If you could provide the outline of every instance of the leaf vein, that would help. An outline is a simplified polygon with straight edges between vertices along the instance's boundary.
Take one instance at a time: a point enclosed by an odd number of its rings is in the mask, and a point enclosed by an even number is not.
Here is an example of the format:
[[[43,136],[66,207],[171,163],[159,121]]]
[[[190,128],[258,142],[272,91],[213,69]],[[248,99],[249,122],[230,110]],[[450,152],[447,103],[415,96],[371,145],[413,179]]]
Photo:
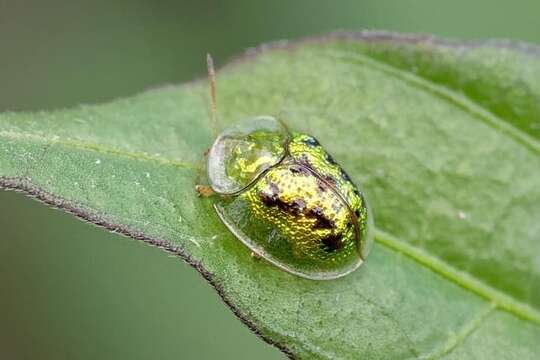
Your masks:
[[[468,273],[461,270],[457,269],[422,249],[416,247],[394,236],[379,229],[375,229],[375,236],[378,242],[386,247],[404,255],[444,277],[459,286],[470,291],[494,304],[499,308],[523,319],[528,320],[540,326],[540,312],[536,309],[490,286]]]
[[[49,145],[58,144],[70,148],[82,150],[88,150],[110,155],[120,156],[142,161],[148,161],[176,167],[198,170],[198,167],[194,164],[187,162],[181,162],[160,156],[148,154],[143,152],[134,152],[107,146],[100,144],[68,139],[62,139],[53,137],[51,138],[40,135],[10,131],[0,131],[0,137],[4,137],[13,140],[18,140],[23,139],[37,142],[41,142]]]
[[[536,154],[540,154],[540,143],[505,120],[498,117],[488,110],[470,99],[459,95],[452,89],[443,85],[433,82],[426,78],[400,68],[366,54],[359,54],[357,59],[365,65],[394,77],[426,91],[461,109],[518,142],[523,145],[529,150]]]

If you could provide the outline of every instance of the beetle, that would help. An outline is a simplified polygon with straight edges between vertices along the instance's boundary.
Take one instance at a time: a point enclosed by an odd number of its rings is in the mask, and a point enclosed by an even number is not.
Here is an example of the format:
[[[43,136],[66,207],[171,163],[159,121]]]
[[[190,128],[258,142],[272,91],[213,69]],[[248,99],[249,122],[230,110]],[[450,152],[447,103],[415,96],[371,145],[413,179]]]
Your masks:
[[[372,216],[364,195],[354,183],[345,171],[324,148],[315,137],[301,132],[291,131],[282,120],[272,116],[260,115],[240,122],[222,131],[216,138],[207,154],[206,171],[208,185],[196,185],[199,195],[206,197],[215,195],[214,207],[219,217],[232,234],[248,247],[255,255],[288,272],[305,278],[323,280],[334,279],[350,273],[362,265],[368,255],[372,240]],[[217,127],[215,73],[212,58],[208,54],[207,61],[210,86],[212,123]]]

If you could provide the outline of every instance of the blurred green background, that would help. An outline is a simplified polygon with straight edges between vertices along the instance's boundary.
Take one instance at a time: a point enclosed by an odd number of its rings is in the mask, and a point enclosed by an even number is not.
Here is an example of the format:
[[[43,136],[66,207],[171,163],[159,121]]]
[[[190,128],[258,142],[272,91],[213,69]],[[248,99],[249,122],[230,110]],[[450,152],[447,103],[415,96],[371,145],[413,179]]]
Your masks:
[[[510,2],[410,0],[392,1],[152,1],[128,0],[108,1],[0,1],[0,111],[51,109],[86,103],[96,103],[130,95],[162,84],[188,81],[205,75],[204,55],[209,50],[219,64],[261,42],[319,34],[338,29],[356,30],[377,29],[405,32],[422,32],[463,39],[508,38],[540,43],[540,2],[535,0]],[[189,266],[159,250],[99,229],[12,192],[0,192],[0,359],[281,359],[281,353],[257,339],[227,309],[210,286]]]

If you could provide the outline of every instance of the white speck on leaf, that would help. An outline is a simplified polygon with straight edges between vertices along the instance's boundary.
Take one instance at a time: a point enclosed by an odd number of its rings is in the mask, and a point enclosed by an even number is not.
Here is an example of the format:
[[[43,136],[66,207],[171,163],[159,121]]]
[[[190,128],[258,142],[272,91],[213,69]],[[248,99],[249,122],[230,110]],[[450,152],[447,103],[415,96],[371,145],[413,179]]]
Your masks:
[[[189,239],[187,240],[193,243],[198,247],[200,248],[201,247],[199,243],[194,239],[190,237],[186,238]]]

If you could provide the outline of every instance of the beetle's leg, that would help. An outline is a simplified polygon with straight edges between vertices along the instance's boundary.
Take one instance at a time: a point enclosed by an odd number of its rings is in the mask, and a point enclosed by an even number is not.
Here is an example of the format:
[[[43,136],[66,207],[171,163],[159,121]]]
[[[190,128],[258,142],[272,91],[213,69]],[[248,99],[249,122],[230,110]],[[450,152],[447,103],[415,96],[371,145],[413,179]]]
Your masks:
[[[196,185],[195,188],[198,194],[198,196],[203,197],[207,197],[211,196],[215,193],[211,187],[206,185]]]
[[[203,179],[204,175],[204,166],[202,161],[201,163],[197,169],[195,181],[195,188],[198,193],[199,197],[206,197],[210,196],[215,192],[210,188],[212,187],[205,185],[200,184],[204,183]],[[207,149],[204,153],[204,157],[205,159],[208,155],[210,149]]]

